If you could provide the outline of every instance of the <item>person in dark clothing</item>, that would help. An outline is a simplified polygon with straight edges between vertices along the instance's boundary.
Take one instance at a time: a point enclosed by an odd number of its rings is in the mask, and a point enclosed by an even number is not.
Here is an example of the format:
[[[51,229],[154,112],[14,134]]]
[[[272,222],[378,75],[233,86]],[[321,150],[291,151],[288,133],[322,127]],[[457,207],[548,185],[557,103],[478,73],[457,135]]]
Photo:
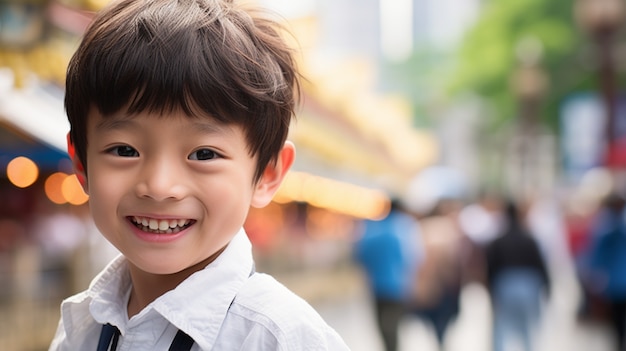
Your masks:
[[[494,316],[493,339],[493,351],[503,351],[509,343],[516,338],[523,346],[526,351],[532,351],[534,329],[541,315],[542,298],[550,295],[550,282],[545,261],[538,244],[525,227],[521,220],[517,206],[513,201],[509,201],[505,208],[507,224],[502,235],[492,241],[486,248],[487,272],[487,284],[491,296]]]

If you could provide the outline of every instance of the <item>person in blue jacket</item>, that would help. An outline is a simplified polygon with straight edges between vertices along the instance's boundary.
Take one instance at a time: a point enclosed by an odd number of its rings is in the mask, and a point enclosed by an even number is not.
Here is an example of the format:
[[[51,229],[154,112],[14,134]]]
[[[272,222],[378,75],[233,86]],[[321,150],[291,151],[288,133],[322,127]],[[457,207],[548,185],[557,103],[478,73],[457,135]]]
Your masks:
[[[616,337],[617,350],[621,351],[625,350],[626,344],[625,340],[626,324],[626,222],[625,201],[623,197],[616,193],[612,193],[605,200],[599,212],[592,228],[590,246],[587,255],[587,268],[583,283],[587,285],[588,290],[604,301],[608,305],[607,317]]]
[[[374,302],[377,325],[381,334],[386,351],[396,351],[398,347],[398,327],[407,310],[420,253],[419,246],[419,229],[417,220],[402,206],[399,200],[392,200],[388,215],[380,221],[368,220],[364,222],[362,237],[355,243],[354,253],[356,261],[361,265],[367,277]]]

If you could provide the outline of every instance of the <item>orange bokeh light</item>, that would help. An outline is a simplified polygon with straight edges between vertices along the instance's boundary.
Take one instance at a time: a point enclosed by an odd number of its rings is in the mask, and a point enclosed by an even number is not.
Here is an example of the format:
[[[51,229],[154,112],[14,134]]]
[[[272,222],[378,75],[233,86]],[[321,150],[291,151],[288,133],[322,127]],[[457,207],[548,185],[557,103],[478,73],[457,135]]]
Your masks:
[[[11,183],[20,188],[25,188],[33,184],[37,179],[39,175],[39,170],[37,166],[33,161],[26,157],[20,156],[10,161],[7,166],[6,172],[7,176]]]
[[[68,176],[68,174],[61,172],[57,172],[50,175],[46,180],[44,185],[45,193],[49,200],[56,204],[63,204],[67,202],[67,201],[62,192],[62,185],[64,181]]]
[[[75,174],[72,174],[64,179],[61,187],[63,196],[70,204],[75,205],[82,205],[88,201],[88,196],[83,190]]]

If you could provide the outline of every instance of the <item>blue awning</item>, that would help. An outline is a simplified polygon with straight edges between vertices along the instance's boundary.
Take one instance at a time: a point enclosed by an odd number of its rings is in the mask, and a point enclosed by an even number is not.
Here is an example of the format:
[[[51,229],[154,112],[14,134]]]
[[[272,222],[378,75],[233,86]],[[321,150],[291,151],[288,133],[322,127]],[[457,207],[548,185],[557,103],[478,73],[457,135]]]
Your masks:
[[[71,164],[67,153],[40,141],[24,133],[23,133],[8,125],[0,123],[0,169],[4,169],[9,162],[16,157],[23,156],[32,160],[39,166],[40,170],[46,172],[63,171],[67,172],[70,171]]]
[[[25,156],[36,162],[43,171],[68,171],[69,159],[66,150],[66,135],[69,130],[69,125],[63,107],[63,89],[57,86],[40,84],[35,82],[22,89],[14,89],[13,84],[13,78],[9,70],[0,69],[0,169],[4,168],[9,161],[18,156]]]

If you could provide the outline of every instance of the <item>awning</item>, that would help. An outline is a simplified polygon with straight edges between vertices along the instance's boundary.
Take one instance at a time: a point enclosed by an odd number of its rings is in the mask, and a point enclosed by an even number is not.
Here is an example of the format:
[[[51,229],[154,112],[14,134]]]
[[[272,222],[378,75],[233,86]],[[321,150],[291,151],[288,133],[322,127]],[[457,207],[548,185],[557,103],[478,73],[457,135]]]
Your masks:
[[[63,108],[63,89],[57,86],[49,84],[45,85],[36,83],[30,84],[22,89],[14,89],[12,72],[7,69],[0,69],[0,122],[13,127],[61,152],[66,153],[66,135],[70,128]]]

